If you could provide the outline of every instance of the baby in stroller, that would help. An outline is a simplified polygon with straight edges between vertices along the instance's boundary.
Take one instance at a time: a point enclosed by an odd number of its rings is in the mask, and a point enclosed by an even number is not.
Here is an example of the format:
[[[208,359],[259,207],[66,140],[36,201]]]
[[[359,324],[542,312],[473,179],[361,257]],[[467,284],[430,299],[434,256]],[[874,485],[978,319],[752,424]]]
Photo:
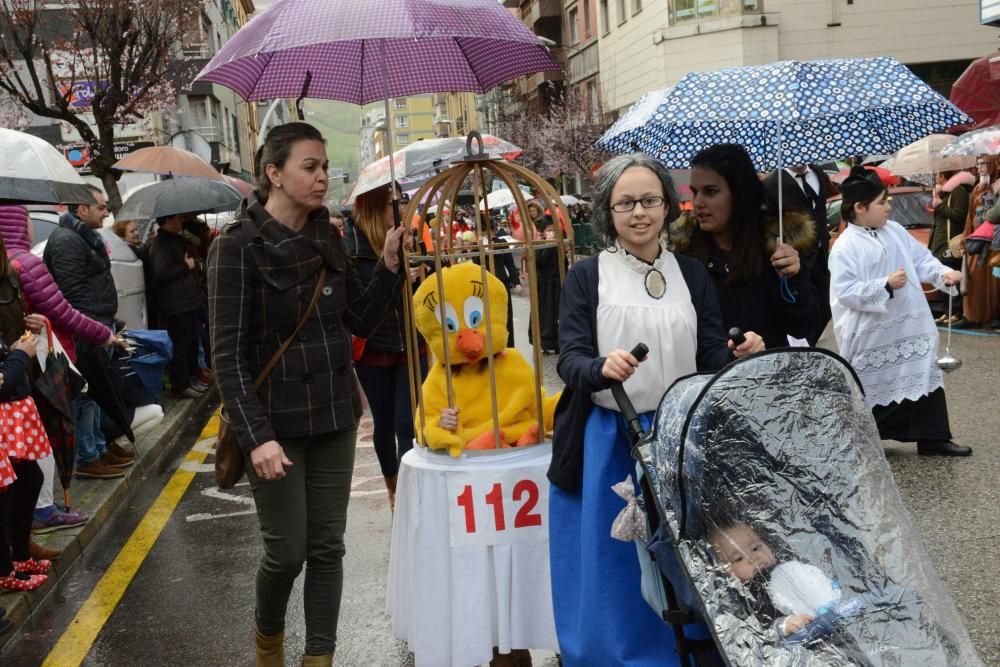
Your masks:
[[[709,544],[721,567],[729,574],[745,584],[751,604],[758,618],[770,623],[779,642],[785,646],[810,643],[815,649],[822,640],[835,644],[860,664],[870,664],[848,634],[842,630],[852,618],[862,614],[912,612],[920,603],[902,587],[891,584],[879,590],[865,592],[855,596],[844,596],[839,580],[828,577],[820,567],[796,560],[779,561],[764,539],[749,524],[727,517],[713,522],[708,534]]]
[[[900,498],[852,369],[828,351],[804,349],[767,352],[732,364],[718,374],[689,376],[676,382],[662,398],[653,429],[637,448],[640,466],[647,478],[650,498],[643,498],[658,530],[649,546],[658,564],[675,557],[686,580],[671,582],[675,589],[691,588],[692,608],[706,620],[728,665],[861,665],[865,667],[981,665],[951,599],[933,569]]]

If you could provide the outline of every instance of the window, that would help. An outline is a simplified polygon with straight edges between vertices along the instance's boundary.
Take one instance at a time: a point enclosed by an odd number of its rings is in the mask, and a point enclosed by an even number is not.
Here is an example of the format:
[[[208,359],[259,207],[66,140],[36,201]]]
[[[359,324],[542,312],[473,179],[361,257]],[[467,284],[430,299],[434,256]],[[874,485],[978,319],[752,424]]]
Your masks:
[[[592,30],[590,12],[591,3],[590,0],[583,0],[582,3],[583,20],[584,30],[584,37],[589,38],[592,34]]]
[[[586,82],[586,94],[588,118],[590,122],[595,123],[599,120],[600,105],[596,81],[592,79]]]
[[[627,21],[626,4],[626,0],[617,0],[617,18],[619,26],[620,25]]]
[[[409,128],[408,120],[408,116],[396,116],[394,124],[396,128]]]
[[[609,0],[600,0],[599,10],[600,16],[599,18],[600,28],[603,31],[602,34],[606,34],[611,30],[609,11]]]
[[[749,13],[757,13],[761,11],[762,0],[669,0],[669,8],[671,23],[675,24],[681,22],[723,16],[731,16]]]
[[[404,110],[408,108],[408,100],[405,98],[398,98],[394,100],[394,108],[397,110]]]
[[[410,133],[398,133],[396,136],[396,145],[400,147],[407,146],[410,142]]]
[[[578,9],[574,7],[568,11],[568,33],[570,38],[569,43],[571,44],[575,44],[579,42],[579,22]]]

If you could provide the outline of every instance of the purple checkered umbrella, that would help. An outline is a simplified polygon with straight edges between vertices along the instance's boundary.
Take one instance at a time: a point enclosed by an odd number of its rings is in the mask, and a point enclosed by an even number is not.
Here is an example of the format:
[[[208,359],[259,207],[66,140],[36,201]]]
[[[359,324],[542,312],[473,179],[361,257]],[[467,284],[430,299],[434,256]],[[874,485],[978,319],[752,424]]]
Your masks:
[[[504,81],[533,72],[560,69],[534,34],[496,0],[280,0],[242,27],[217,53],[196,78],[229,86],[248,101],[302,96],[307,72],[311,74],[306,97],[334,99],[362,105],[377,100],[431,92],[458,91],[483,92]]]
[[[388,99],[423,93],[452,91],[484,92],[502,82],[526,74],[560,68],[533,33],[496,0],[280,0],[242,27],[218,52],[195,79],[226,85],[247,100],[304,97],[340,100],[362,105],[382,98],[389,118]],[[395,222],[399,224],[398,193],[394,187],[392,197]],[[391,181],[396,182],[395,165],[390,161]]]

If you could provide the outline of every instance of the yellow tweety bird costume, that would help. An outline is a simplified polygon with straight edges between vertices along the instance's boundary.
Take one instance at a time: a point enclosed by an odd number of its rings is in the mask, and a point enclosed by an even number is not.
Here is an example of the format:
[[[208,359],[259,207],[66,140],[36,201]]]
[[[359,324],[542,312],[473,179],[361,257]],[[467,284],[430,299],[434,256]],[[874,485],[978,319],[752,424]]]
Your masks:
[[[448,449],[449,454],[456,457],[465,449],[488,449],[494,446],[490,378],[487,355],[493,354],[497,393],[500,439],[507,446],[539,443],[534,369],[515,348],[504,348],[507,340],[507,294],[502,282],[490,273],[485,274],[490,310],[492,350],[487,349],[484,290],[481,268],[471,261],[441,270],[445,297],[443,305],[438,303],[437,278],[431,275],[414,293],[414,319],[417,328],[426,340],[435,358],[422,387],[426,423],[421,426],[419,411],[415,418],[418,439],[426,438],[425,444],[434,449]],[[448,406],[442,321],[448,330],[449,358],[452,365],[452,380],[459,425],[456,432],[440,428],[440,412]],[[558,395],[548,396],[543,389],[543,423],[547,433],[551,431]]]

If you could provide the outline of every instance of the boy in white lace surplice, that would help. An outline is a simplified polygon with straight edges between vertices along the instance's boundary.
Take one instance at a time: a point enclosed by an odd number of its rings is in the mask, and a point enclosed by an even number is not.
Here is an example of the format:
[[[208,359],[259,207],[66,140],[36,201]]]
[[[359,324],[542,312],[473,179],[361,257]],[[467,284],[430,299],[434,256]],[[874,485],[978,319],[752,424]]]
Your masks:
[[[890,208],[886,190],[877,177],[853,173],[843,184],[842,216],[849,222],[830,253],[831,303],[835,333],[841,355],[853,365],[864,387],[867,402],[879,420],[879,407],[897,403],[906,408],[943,387],[943,375],[937,364],[938,332],[920,283],[928,283],[945,292],[954,290],[950,286],[961,280],[961,274],[943,265],[899,224],[888,219]],[[883,432],[881,436],[902,440],[950,440],[950,435],[917,434],[912,437],[899,437]]]

